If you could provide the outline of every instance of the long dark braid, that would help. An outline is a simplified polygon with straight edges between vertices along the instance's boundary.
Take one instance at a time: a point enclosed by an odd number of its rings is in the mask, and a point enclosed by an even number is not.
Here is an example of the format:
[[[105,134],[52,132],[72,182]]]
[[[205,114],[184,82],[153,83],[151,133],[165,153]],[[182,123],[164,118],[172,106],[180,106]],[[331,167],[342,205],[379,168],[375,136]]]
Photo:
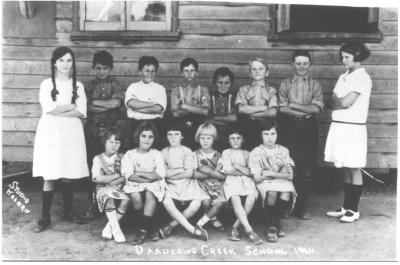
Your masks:
[[[73,87],[71,103],[74,104],[75,104],[77,97],[78,99],[77,88],[76,71],[76,67],[74,55],[72,53],[71,55],[73,60],[73,64],[72,66],[73,70],[72,77],[73,83]]]
[[[55,77],[55,67],[53,63],[51,63],[51,76],[53,87],[53,89],[51,91],[51,96],[53,101],[56,101],[56,97],[59,92],[56,88]]]
[[[51,76],[53,85],[53,89],[51,91],[51,96],[53,101],[56,101],[56,97],[59,92],[56,88],[55,75],[55,64],[58,59],[69,53],[71,55],[73,64],[72,65],[73,71],[72,75],[73,87],[71,103],[75,104],[76,100],[78,97],[77,91],[76,70],[76,66],[74,54],[70,48],[66,47],[58,47],[53,53],[51,61]]]

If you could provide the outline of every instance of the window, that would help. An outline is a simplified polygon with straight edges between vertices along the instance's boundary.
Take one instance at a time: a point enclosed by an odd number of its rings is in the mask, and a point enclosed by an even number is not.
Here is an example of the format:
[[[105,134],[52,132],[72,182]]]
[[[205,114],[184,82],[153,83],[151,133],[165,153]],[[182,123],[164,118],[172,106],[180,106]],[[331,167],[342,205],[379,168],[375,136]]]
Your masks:
[[[329,6],[286,5],[277,5],[276,16],[274,20],[275,24],[272,29],[272,31],[269,35],[269,40],[274,41],[321,41],[325,42],[340,41],[352,41],[356,40],[374,42],[379,42],[383,38],[378,28],[378,18],[379,8],[357,7]]]
[[[74,3],[74,20],[73,25],[74,29],[71,38],[74,40],[178,40],[179,34],[177,27],[177,2],[165,1],[81,1],[78,3]]]

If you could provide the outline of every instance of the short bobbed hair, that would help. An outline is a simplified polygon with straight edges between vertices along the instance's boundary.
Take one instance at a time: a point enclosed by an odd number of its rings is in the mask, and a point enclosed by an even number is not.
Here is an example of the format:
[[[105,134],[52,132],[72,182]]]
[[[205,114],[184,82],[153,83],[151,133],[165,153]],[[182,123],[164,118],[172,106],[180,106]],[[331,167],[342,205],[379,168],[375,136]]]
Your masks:
[[[154,123],[147,121],[143,122],[136,128],[136,129],[133,135],[134,140],[135,144],[139,145],[140,138],[140,134],[145,131],[150,131],[152,132],[154,136],[154,140],[153,145],[154,146],[157,141],[158,143],[158,131]]]
[[[207,123],[207,122],[205,123],[200,125],[197,130],[195,136],[195,140],[198,144],[199,142],[200,135],[209,135],[213,137],[214,141],[217,139],[218,135],[216,127],[211,123]]]
[[[182,123],[178,122],[174,123],[173,123],[167,126],[166,130],[166,134],[167,133],[171,131],[177,131],[181,132],[182,136],[183,136],[185,129],[184,125]]]
[[[259,125],[258,127],[261,138],[262,136],[262,132],[264,131],[271,130],[273,128],[278,129],[278,124],[275,119],[271,118],[266,118],[268,119],[262,120],[260,121],[258,125]]]
[[[121,131],[120,131],[116,128],[112,127],[112,128],[107,129],[102,138],[102,144],[105,145],[107,141],[108,140],[113,136],[115,136],[115,140],[120,141],[122,141],[122,135]]]
[[[342,52],[345,52],[353,55],[354,57],[354,62],[361,62],[365,60],[370,56],[370,52],[369,50],[363,43],[359,42],[352,42],[344,44],[342,47],[341,47],[339,52],[340,60],[343,60],[342,56]]]

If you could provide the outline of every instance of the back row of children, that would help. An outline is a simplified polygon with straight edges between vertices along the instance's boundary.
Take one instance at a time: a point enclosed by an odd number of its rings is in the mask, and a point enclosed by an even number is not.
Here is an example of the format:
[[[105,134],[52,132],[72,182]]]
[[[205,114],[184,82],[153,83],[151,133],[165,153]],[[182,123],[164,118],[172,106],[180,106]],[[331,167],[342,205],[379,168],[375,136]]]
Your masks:
[[[183,144],[193,150],[197,148],[196,138],[202,149],[196,153],[199,158],[195,178],[208,180],[211,176],[212,181],[203,181],[202,190],[207,190],[213,204],[209,211],[194,227],[182,220],[194,212],[199,203],[190,203],[187,213],[179,214],[173,207],[171,201],[164,203],[167,209],[177,221],[194,234],[207,239],[207,234],[202,226],[210,217],[214,217],[226,199],[219,181],[226,178],[217,167],[218,155],[214,152],[209,152],[213,141],[217,140],[216,147],[220,152],[228,147],[228,132],[233,128],[238,127],[244,129],[243,133],[232,135],[244,138],[244,149],[259,152],[261,157],[269,154],[263,149],[252,149],[257,146],[260,133],[254,128],[259,128],[266,118],[276,118],[279,106],[282,114],[282,135],[295,161],[297,170],[294,181],[298,195],[296,214],[303,219],[310,219],[306,207],[311,177],[311,170],[316,161],[317,135],[314,115],[323,109],[322,93],[320,84],[307,75],[311,64],[311,56],[307,51],[298,50],[293,53],[291,63],[294,70],[293,76],[281,82],[279,93],[265,81],[268,74],[268,64],[262,59],[254,59],[249,62],[250,85],[241,86],[236,96],[232,92],[233,74],[228,68],[221,68],[216,71],[213,79],[217,92],[210,96],[208,89],[197,84],[198,64],[194,59],[188,58],[183,60],[180,65],[183,81],[180,85],[173,88],[171,94],[171,103],[172,123],[180,123],[182,128]],[[97,77],[86,85],[84,95],[80,89],[72,91],[75,96],[72,105],[79,104],[84,118],[87,108],[83,105],[87,98],[88,115],[85,131],[89,164],[102,150],[101,139],[107,129],[117,126],[122,132],[123,152],[140,145],[141,138],[149,150],[152,145],[157,130],[162,136],[165,131],[164,113],[167,107],[167,98],[165,88],[154,81],[159,65],[157,58],[145,56],[140,58],[138,69],[142,81],[131,84],[124,95],[122,87],[110,74],[113,66],[113,57],[108,53],[104,51],[95,54],[92,65]],[[154,172],[150,174],[142,168],[155,159],[146,159],[143,154],[137,155],[142,149],[133,149],[125,154],[126,160],[132,155],[130,167],[131,173],[126,179],[140,184],[124,186],[133,188],[130,193],[142,192],[147,182],[161,181],[169,172]],[[72,68],[74,82],[76,82],[75,62],[72,51],[63,47],[54,53],[52,58],[53,104],[58,92],[54,83],[61,83],[59,76],[64,70],[69,76]],[[146,192],[142,226],[135,241],[141,243],[148,237],[156,239],[150,216],[154,213],[154,200],[162,198],[163,187],[155,185],[154,190]],[[272,172],[285,172],[272,178],[291,178],[291,166],[281,164],[291,158],[276,154],[277,165],[272,165],[270,161],[258,161],[262,165],[260,172],[252,172],[256,181],[270,180]],[[260,239],[252,230],[242,215],[250,211],[256,198],[251,198],[242,208],[234,208],[239,220],[235,224],[231,236],[234,240],[238,238],[237,228],[242,223],[252,242],[259,243]],[[103,232],[104,237],[110,237],[110,231],[118,231],[114,217],[120,218],[126,209],[123,203],[116,209],[114,203],[110,206],[105,203],[110,195],[105,195],[103,205],[110,222]],[[207,139],[200,138],[194,133],[205,120],[217,126],[220,137],[216,138],[217,132],[212,133],[207,148]],[[43,194],[44,215],[37,230],[42,231],[50,224],[49,211],[52,196]],[[141,131],[132,138],[133,133],[146,121],[150,121],[158,128],[145,135]],[[249,175],[242,158],[229,172],[245,176]],[[143,209],[142,195],[131,195],[135,209]],[[278,226],[270,226],[275,228],[268,232],[270,241],[274,241],[279,231]],[[180,167],[172,170],[171,176],[186,174]],[[112,184],[122,184],[121,175],[116,174]],[[269,207],[275,201],[277,194],[271,195],[272,199],[265,201]],[[120,232],[111,235],[118,241],[124,241]],[[284,191],[280,196],[283,200],[288,200],[286,192],[295,191],[290,189]],[[172,222],[169,227],[161,230],[166,235],[176,223]],[[81,218],[73,214],[73,220],[83,224]],[[162,140],[154,146],[160,149],[165,145]],[[212,219],[214,226],[221,227],[220,221]],[[241,201],[233,198],[232,203],[237,206]],[[97,166],[108,161],[99,158]],[[275,130],[277,126],[273,126],[261,132]],[[69,65],[57,65],[60,60]],[[159,154],[157,162],[163,163]],[[268,213],[277,212],[275,208]],[[103,173],[112,172],[103,169]],[[96,168],[94,163],[89,167]],[[80,150],[80,156],[85,153]],[[79,172],[76,177],[83,175]],[[53,184],[49,189],[54,190]]]

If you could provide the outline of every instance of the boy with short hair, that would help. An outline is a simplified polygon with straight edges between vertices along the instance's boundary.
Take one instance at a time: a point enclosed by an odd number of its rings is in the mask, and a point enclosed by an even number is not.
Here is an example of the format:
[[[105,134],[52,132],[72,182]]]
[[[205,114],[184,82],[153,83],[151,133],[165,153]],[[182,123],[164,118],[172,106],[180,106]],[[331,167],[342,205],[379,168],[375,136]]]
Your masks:
[[[198,70],[198,62],[192,58],[186,58],[180,62],[180,68],[183,78],[182,83],[178,86],[174,87],[171,93],[171,111],[174,118],[175,119],[182,122],[185,127],[185,132],[183,144],[194,150],[197,146],[194,137],[195,132],[198,126],[203,123],[208,115],[210,107],[210,96],[207,88],[199,85],[197,82]]]
[[[125,121],[124,108],[122,102],[124,98],[124,90],[117,80],[110,75],[113,68],[113,56],[109,53],[103,50],[94,54],[93,59],[93,68],[96,78],[90,81],[85,84],[85,91],[87,99],[87,122],[85,126],[85,134],[89,167],[90,169],[94,157],[103,151],[102,137],[107,130],[113,127],[117,127],[124,133]],[[96,207],[95,194],[94,196],[95,184],[90,180],[90,205],[85,217],[89,219],[94,218],[98,212]]]
[[[234,79],[234,74],[226,67],[222,67],[217,69],[214,73],[213,79],[213,83],[216,88],[215,92],[211,94],[211,109],[210,113],[211,119],[207,120],[216,126],[218,130],[218,138],[215,144],[215,148],[220,152],[221,152],[229,147],[228,138],[230,130],[235,127],[237,119],[236,109],[235,104],[235,95],[232,90],[232,87]]]
[[[246,141],[244,147],[250,151],[258,144],[258,135],[255,129],[261,121],[267,118],[275,118],[277,114],[278,103],[277,102],[277,97],[275,88],[269,86],[266,80],[269,73],[267,64],[264,59],[256,58],[249,61],[249,75],[251,79],[251,84],[240,87],[235,102],[238,108],[238,124],[244,131]]]
[[[131,136],[137,127],[144,121],[151,121],[157,128],[161,136],[163,133],[163,125],[162,120],[167,104],[167,98],[164,86],[154,82],[158,70],[159,64],[158,60],[152,56],[142,56],[139,60],[138,69],[141,79],[139,82],[133,83],[127,88],[125,99],[125,104],[127,108],[127,116],[128,116],[130,136]],[[134,147],[131,137],[130,137],[128,146],[130,149]],[[162,143],[156,143],[155,146],[158,150],[162,147]]]
[[[315,166],[317,160],[318,136],[315,116],[323,110],[323,95],[320,83],[309,77],[309,70],[311,66],[311,56],[309,52],[305,50],[295,50],[292,55],[291,60],[291,64],[293,72],[292,76],[282,81],[279,91],[279,103],[281,115],[282,131],[286,133],[285,143],[294,159],[296,167],[293,181],[298,194],[298,198],[294,214],[295,213],[300,219],[307,220],[312,216],[307,212],[307,203],[310,192],[310,186],[312,178],[312,171]]]

